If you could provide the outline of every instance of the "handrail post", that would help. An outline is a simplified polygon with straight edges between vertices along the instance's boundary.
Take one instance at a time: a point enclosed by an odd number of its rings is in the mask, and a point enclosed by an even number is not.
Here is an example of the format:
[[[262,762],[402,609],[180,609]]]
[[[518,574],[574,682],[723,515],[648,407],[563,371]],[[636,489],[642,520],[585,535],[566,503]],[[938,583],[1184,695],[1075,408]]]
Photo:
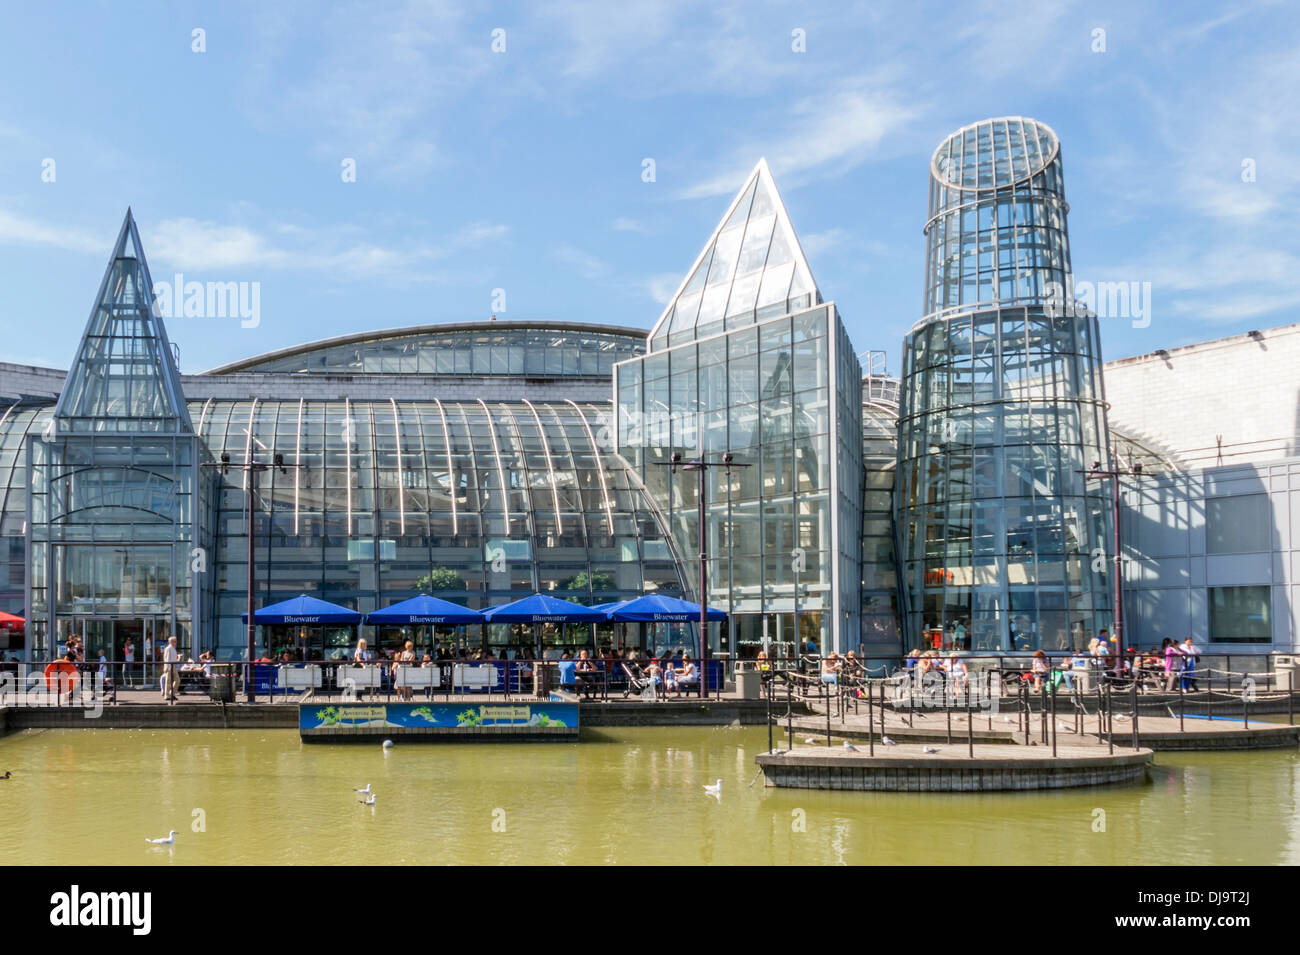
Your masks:
[[[1107,715],[1106,722],[1109,751],[1113,755],[1114,749],[1113,702],[1111,682],[1107,682],[1106,689],[1106,709]]]
[[[869,754],[874,756],[874,723],[873,700],[869,682],[865,684],[868,693],[866,694],[868,709],[868,736]]]
[[[773,749],[772,695],[771,687],[770,682],[767,687],[766,700],[768,748],[769,755]]]
[[[1057,731],[1056,708],[1057,685],[1054,680],[1051,687],[1050,696],[1051,744],[1053,757],[1057,757]]]
[[[826,732],[827,746],[830,747],[831,737],[831,727],[830,684],[823,681],[824,694],[825,698]]]
[[[886,693],[883,679],[880,685],[880,723],[882,739],[886,731]]]
[[[1024,739],[1025,745],[1029,745],[1030,723],[1030,713],[1029,704],[1028,685],[1022,679],[1021,686],[1021,703],[1023,711]]]
[[[1137,677],[1135,673],[1131,686],[1132,708],[1132,748],[1137,749],[1140,743],[1138,704]]]
[[[1184,703],[1184,695],[1181,681],[1179,681],[1179,722],[1180,732],[1185,732],[1184,715],[1185,710]]]
[[[972,707],[970,698],[971,692],[969,680],[966,685],[966,703],[967,725],[968,756],[974,759],[974,755],[973,744],[974,746],[973,733],[974,711]]]
[[[793,702],[793,685],[787,673],[787,748],[793,750],[792,716]]]
[[[1048,741],[1048,708],[1047,704],[1048,688],[1046,684],[1040,683],[1040,705],[1042,736],[1042,741],[1045,745]],[[1049,670],[1049,682],[1052,671]]]

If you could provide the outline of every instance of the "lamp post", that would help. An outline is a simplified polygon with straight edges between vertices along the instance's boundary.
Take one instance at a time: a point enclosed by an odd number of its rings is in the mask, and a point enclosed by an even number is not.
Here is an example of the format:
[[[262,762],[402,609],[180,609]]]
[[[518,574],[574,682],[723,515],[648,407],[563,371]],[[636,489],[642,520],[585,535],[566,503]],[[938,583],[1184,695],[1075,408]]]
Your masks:
[[[1114,607],[1113,636],[1116,646],[1116,659],[1120,660],[1124,651],[1124,630],[1122,604],[1122,554],[1120,516],[1120,478],[1128,473],[1139,477],[1142,473],[1142,466],[1139,462],[1126,471],[1120,468],[1118,456],[1112,447],[1110,454],[1110,468],[1103,469],[1100,462],[1093,462],[1092,467],[1084,471],[1085,481],[1110,479],[1111,483],[1112,513],[1114,535],[1113,603]]]
[[[273,466],[283,473],[287,473],[282,453],[274,452],[271,465],[257,461],[256,452],[250,447],[247,460],[239,469],[245,473],[247,528],[247,550],[246,563],[247,585],[247,655],[246,702],[255,703],[254,659],[256,636],[255,607],[255,562],[254,558],[255,542],[255,475]],[[222,451],[218,465],[224,476],[232,468],[230,452]]]
[[[706,519],[706,473],[711,468],[724,468],[729,477],[732,468],[750,466],[735,462],[731,452],[723,453],[720,461],[708,461],[703,451],[695,460],[684,461],[681,452],[673,452],[669,462],[658,462],[662,465],[670,467],[671,473],[675,475],[678,469],[697,472],[697,509],[699,552],[699,574],[698,595],[700,610],[699,630],[700,636],[700,671],[699,692],[701,699],[707,698],[709,649],[707,622],[707,548]]]

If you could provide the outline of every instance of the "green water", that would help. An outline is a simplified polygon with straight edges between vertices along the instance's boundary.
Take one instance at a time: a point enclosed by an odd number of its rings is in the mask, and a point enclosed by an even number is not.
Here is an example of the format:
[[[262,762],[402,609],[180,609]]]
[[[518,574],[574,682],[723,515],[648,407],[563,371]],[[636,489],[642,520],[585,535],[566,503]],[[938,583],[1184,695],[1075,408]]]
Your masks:
[[[1192,863],[1294,864],[1300,861],[1300,756],[1294,751],[1158,756],[1150,781],[1141,785],[1050,793],[972,795],[844,793],[766,789],[755,778],[754,756],[767,745],[764,729],[655,728],[591,731],[577,744],[400,744],[386,752],[377,745],[302,745],[294,731],[27,731],[0,739],[0,771],[13,770],[14,778],[1,783],[0,863],[111,864],[477,863],[822,864],[1043,863],[1047,864]],[[374,809],[360,805],[351,789],[370,783],[379,796]],[[155,849],[143,840],[178,829],[175,847]],[[721,802],[704,795],[702,785],[722,778]],[[1105,810],[1105,832],[1093,832],[1096,809]],[[207,831],[194,832],[197,809]]]

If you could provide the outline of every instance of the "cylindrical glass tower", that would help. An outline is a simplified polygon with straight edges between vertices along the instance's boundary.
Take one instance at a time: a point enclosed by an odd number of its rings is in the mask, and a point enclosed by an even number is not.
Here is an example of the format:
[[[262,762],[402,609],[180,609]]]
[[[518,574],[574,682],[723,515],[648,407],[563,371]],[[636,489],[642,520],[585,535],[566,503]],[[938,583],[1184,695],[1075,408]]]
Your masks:
[[[1079,309],[1063,308],[1070,267],[1060,145],[1053,129],[1027,118],[1001,118],[978,122],[954,132],[938,147],[931,162],[924,315],[905,340],[896,495],[905,637],[909,647],[1013,651],[1074,648],[1111,623],[1111,515],[1109,482],[1085,480],[1084,470],[1107,460],[1107,428],[1096,317]]]

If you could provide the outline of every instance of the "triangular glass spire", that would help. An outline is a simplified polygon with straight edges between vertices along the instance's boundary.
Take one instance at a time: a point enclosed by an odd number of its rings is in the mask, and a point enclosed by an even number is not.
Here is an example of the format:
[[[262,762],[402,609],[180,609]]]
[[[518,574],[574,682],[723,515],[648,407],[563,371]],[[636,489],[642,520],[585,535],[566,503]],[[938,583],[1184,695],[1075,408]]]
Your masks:
[[[59,432],[126,432],[189,433],[193,431],[172,351],[162,320],[153,312],[153,286],[133,216],[128,209],[98,294],[55,411]]]
[[[821,297],[765,160],[760,159],[653,329],[649,340],[653,351],[820,303]]]

